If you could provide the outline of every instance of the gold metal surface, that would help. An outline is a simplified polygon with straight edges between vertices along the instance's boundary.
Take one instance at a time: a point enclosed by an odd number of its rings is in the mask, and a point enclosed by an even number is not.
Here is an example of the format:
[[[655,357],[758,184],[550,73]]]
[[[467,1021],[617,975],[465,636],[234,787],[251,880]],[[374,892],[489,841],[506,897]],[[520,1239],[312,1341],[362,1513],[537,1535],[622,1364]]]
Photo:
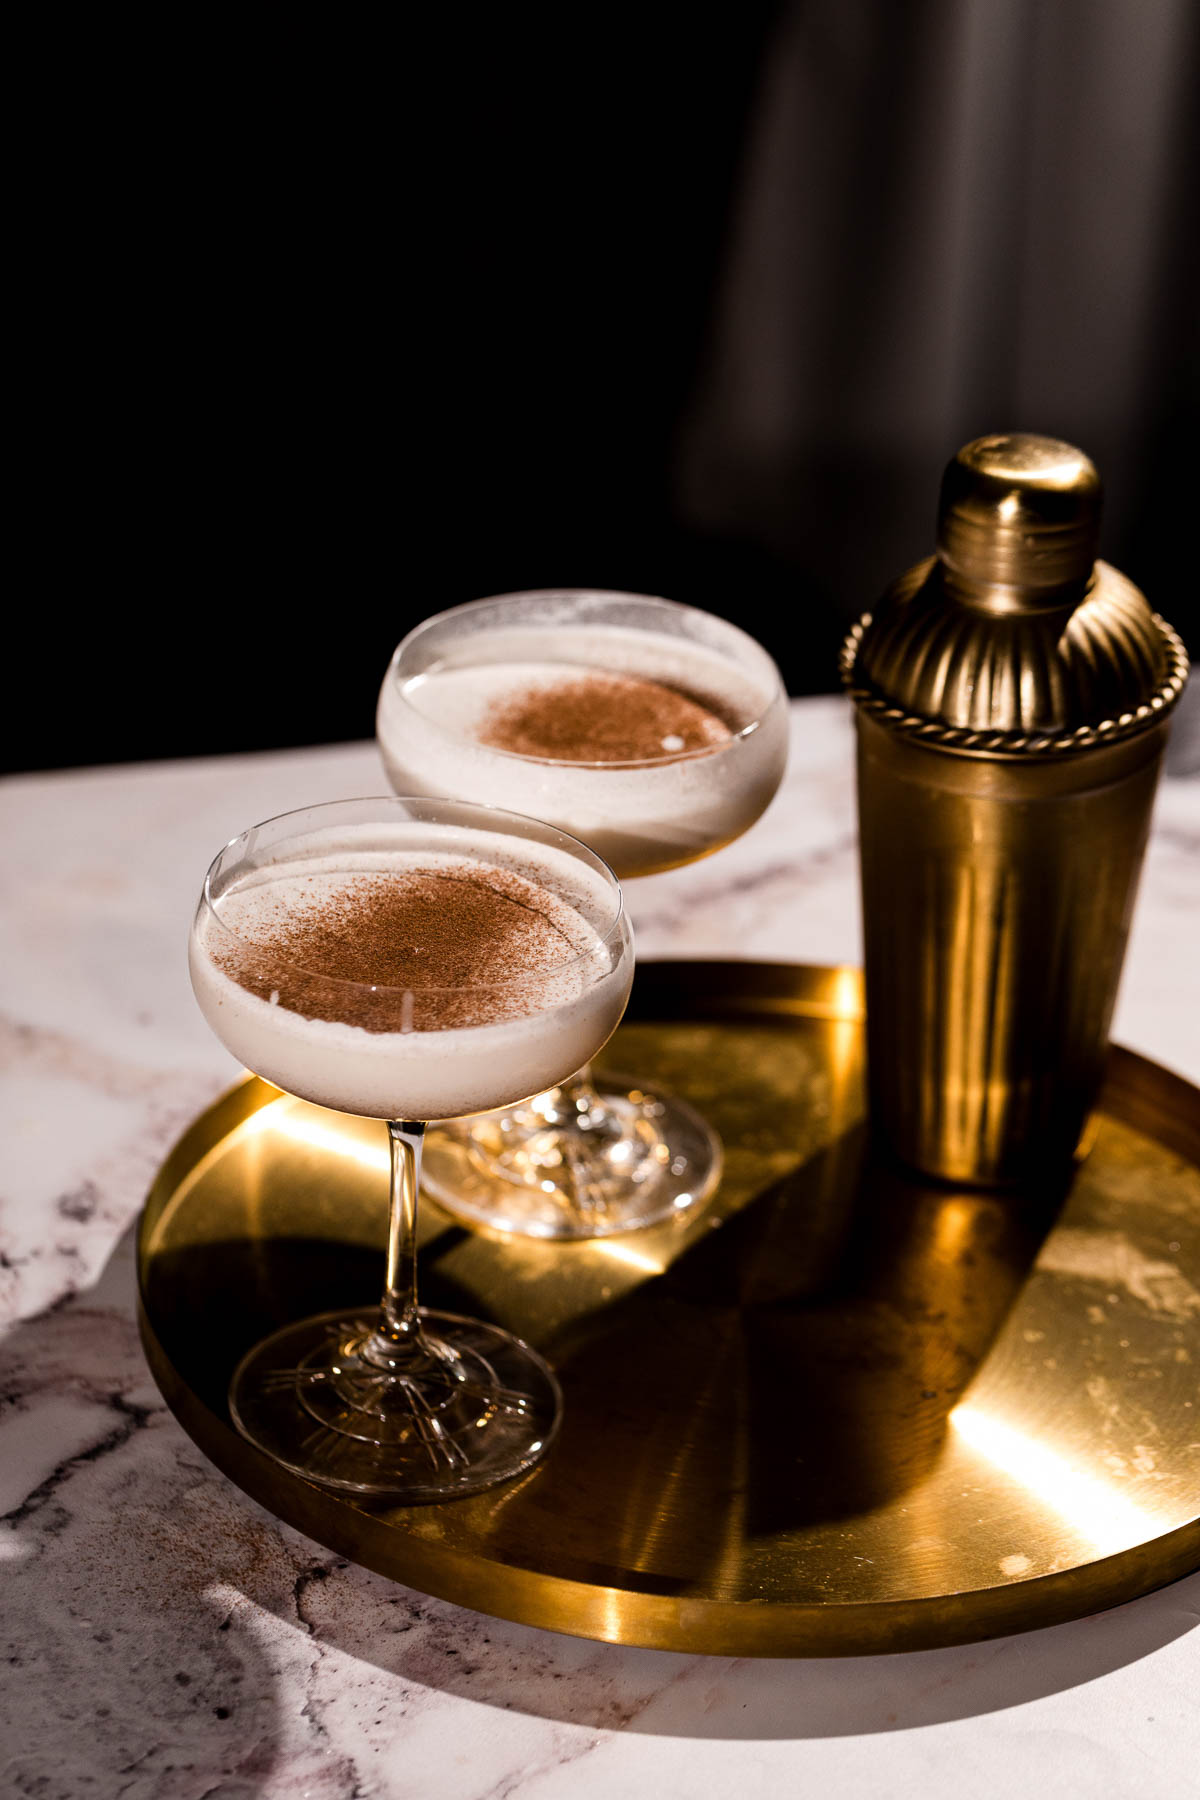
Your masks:
[[[944,473],[937,531],[937,554],[904,572],[849,634],[842,654],[842,675],[856,702],[890,727],[942,748],[995,755],[1068,755],[1156,724],[1176,702],[1187,677],[1184,645],[1131,581],[1103,561],[1093,563],[1100,508],[1100,484],[1095,468],[1083,453],[1057,440],[1016,434],[979,439],[961,449]]]
[[[1102,495],[1098,472],[1087,455],[1066,442],[1032,434],[995,434],[969,442],[952,459],[943,476],[938,519],[938,558],[963,598],[990,611],[1030,613],[1079,601],[1092,574],[1098,538]]]
[[[1082,1615],[1175,1579],[1200,1561],[1200,1092],[1139,1057],[1114,1051],[1089,1153],[1066,1194],[1036,1190],[1005,1198],[921,1182],[873,1152],[863,1124],[861,992],[857,971],[758,964],[644,964],[630,1015],[605,1056],[679,1092],[713,1119],[726,1143],[726,1174],[714,1203],[693,1221],[615,1239],[557,1245],[468,1234],[427,1205],[422,1256],[424,1298],[489,1317],[531,1339],[554,1363],[566,1393],[563,1435],[546,1461],[522,1480],[458,1503],[403,1509],[360,1503],[281,1473],[232,1432],[223,1400],[230,1371],[247,1345],[284,1320],[378,1294],[385,1228],[387,1145],[383,1126],[306,1107],[250,1079],[199,1119],[167,1160],[148,1199],[138,1241],[144,1341],[157,1382],[193,1439],[247,1492],[322,1543],[399,1581],[486,1613],[608,1641],[735,1655],[854,1654],[960,1642]]]
[[[1103,1074],[1111,1016],[1139,878],[1166,733],[1165,723],[1118,744],[1059,761],[992,761],[944,753],[895,736],[867,714],[858,715],[858,786],[872,1113],[895,1149],[908,1163],[947,1179],[1011,1185],[1071,1158]]]
[[[932,746],[979,754],[1065,757],[1135,735],[1162,718],[1177,702],[1187,681],[1188,655],[1181,639],[1119,572],[1100,562],[1089,597],[1068,616],[994,618],[960,605],[947,606],[937,561],[928,558],[899,577],[877,609],[855,623],[842,646],[842,680],[856,704],[898,732]],[[1137,647],[1137,662],[1124,661],[1123,647]]]
[[[1059,440],[1017,435],[977,439],[954,457],[943,478],[937,556],[903,575],[848,635],[842,657],[843,678],[856,706],[871,1114],[896,1154],[939,1178],[1003,1185],[1027,1181],[1071,1156],[1096,1095],[1170,717],[1188,674],[1184,646],[1131,582],[1107,565],[1091,563],[1099,514],[1100,482],[1088,458]]]

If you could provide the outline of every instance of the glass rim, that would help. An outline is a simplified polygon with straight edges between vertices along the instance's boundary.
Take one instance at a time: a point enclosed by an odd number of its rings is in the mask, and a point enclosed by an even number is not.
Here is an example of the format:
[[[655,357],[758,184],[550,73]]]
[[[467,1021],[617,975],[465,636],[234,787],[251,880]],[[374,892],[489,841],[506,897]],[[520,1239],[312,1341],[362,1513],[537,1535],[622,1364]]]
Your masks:
[[[517,990],[558,976],[596,959],[598,948],[608,948],[626,917],[621,885],[610,865],[586,843],[559,827],[533,817],[480,803],[431,797],[388,794],[321,802],[271,815],[230,838],[214,856],[205,873],[199,907],[223,935],[235,943],[261,953],[269,964],[336,988],[385,996],[456,995],[473,996]],[[288,960],[258,940],[234,929],[222,919],[211,887],[218,865],[229,851],[256,832],[301,814],[308,815],[355,806],[403,806],[415,804],[429,808],[445,807],[536,826],[560,842],[549,844],[592,864],[606,878],[617,903],[611,919],[603,928],[593,925],[599,944],[542,969],[509,979],[468,984],[408,984],[372,983],[328,974]],[[486,817],[474,828],[488,830]],[[437,823],[417,818],[414,823]],[[532,842],[547,841],[533,837]]]
[[[779,668],[768,651],[753,637],[731,621],[684,602],[623,590],[552,587],[508,592],[484,597],[436,612],[413,627],[395,647],[386,678],[393,683],[400,701],[417,713],[405,694],[406,681],[400,677],[400,662],[405,650],[428,630],[452,618],[511,601],[577,595],[600,599],[623,600],[712,620],[753,647],[773,674],[773,692],[754,718],[721,742],[657,756],[616,760],[589,760],[537,756],[479,742],[478,747],[491,755],[505,757],[518,764],[547,768],[598,771],[623,771],[671,766],[723,754],[755,733],[786,694]],[[479,741],[453,731],[427,715],[418,714],[425,726],[457,743],[475,744]],[[587,669],[587,664],[563,664],[567,668]]]

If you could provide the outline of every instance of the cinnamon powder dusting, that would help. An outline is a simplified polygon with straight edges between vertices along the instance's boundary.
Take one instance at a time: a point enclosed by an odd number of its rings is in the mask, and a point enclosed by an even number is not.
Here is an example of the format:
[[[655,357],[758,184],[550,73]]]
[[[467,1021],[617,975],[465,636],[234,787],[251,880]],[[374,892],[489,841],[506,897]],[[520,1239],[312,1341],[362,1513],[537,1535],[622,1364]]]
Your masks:
[[[728,741],[739,727],[733,719],[722,716],[718,700],[701,701],[662,683],[603,671],[593,671],[495,702],[486,715],[478,735],[480,743],[514,754],[571,762],[633,762],[707,749]]]
[[[254,938],[221,945],[214,957],[227,975],[259,997],[308,1018],[346,1023],[379,1032],[485,1024],[534,1011],[547,1003],[555,973],[590,947],[583,921],[566,904],[510,870],[465,866],[460,870],[407,868],[399,873],[355,875],[331,893],[315,889],[311,898],[262,910],[253,926]]]

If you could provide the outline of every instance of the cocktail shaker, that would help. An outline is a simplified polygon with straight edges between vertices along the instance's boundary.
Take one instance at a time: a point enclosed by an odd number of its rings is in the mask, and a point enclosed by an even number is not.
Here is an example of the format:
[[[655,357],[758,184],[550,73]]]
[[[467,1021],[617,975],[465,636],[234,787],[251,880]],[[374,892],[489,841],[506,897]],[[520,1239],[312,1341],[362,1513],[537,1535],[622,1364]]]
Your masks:
[[[874,1126],[902,1161],[946,1180],[1004,1186],[1048,1178],[1075,1154],[1102,1078],[1109,1028],[1170,716],[1188,675],[1184,645],[1128,579],[1095,557],[1102,488],[1091,460],[1067,443],[1032,435],[996,435],[972,441],[951,461],[943,479],[935,556],[906,571],[853,628],[842,649],[842,676],[856,707],[870,1103]]]

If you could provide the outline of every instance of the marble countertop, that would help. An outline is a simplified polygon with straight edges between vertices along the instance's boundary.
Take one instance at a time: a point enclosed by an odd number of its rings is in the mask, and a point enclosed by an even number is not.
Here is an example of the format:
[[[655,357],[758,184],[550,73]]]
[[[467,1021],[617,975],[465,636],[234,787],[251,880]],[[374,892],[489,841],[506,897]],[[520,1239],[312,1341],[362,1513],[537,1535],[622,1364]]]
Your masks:
[[[622,1649],[506,1624],[422,1596],[344,1562],[265,1513],[209,1465],[164,1406],[143,1361],[135,1326],[134,1231],[140,1203],[163,1155],[189,1122],[239,1073],[202,1021],[188,987],[183,944],[204,868],[218,845],[251,822],[301,804],[385,790],[374,745],[11,778],[2,789],[4,962],[0,1294],[5,1323],[0,1449],[5,1680],[0,1688],[0,1795],[246,1800],[253,1796],[586,1800],[612,1796],[771,1796],[829,1789],[839,1795],[1112,1796],[1200,1794],[1200,1574],[1095,1618],[970,1647],[873,1658],[758,1662]],[[851,725],[843,701],[794,702],[790,774],[766,818],[718,857],[628,889],[641,956],[730,954],[819,963],[860,960]],[[1113,1035],[1200,1082],[1200,779],[1163,781]]]

